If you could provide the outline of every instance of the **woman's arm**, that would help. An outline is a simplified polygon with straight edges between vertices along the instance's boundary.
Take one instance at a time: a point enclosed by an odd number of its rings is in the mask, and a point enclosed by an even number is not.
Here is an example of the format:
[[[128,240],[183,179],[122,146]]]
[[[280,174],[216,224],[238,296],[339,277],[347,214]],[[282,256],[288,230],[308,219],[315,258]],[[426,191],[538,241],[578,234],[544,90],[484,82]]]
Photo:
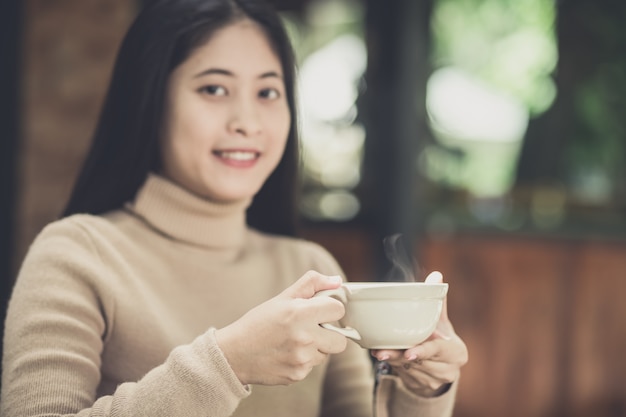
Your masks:
[[[218,347],[211,329],[189,344],[175,348],[164,363],[147,372],[141,379],[120,384],[112,395],[96,398],[101,378],[101,357],[108,335],[115,321],[115,302],[107,286],[107,269],[100,259],[97,250],[84,230],[72,222],[63,221],[45,229],[32,246],[23,264],[10,301],[5,329],[1,403],[0,416],[9,417],[43,415],[51,416],[60,415],[137,416],[208,415],[218,417],[231,415],[239,401],[250,393],[237,379]]]

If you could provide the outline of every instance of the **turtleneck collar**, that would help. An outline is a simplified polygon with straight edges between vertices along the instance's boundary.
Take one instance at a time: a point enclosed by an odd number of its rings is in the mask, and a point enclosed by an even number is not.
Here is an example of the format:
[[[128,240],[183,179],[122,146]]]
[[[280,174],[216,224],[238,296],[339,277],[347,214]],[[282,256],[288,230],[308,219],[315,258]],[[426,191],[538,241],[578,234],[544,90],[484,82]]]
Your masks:
[[[220,203],[200,197],[190,192],[165,178],[155,174],[149,174],[145,183],[138,192],[134,201],[127,204],[126,208],[141,217],[154,228],[167,235],[177,240],[205,247],[209,247],[217,249],[233,249],[243,246],[246,229],[246,211],[252,200],[246,199],[225,203]]]

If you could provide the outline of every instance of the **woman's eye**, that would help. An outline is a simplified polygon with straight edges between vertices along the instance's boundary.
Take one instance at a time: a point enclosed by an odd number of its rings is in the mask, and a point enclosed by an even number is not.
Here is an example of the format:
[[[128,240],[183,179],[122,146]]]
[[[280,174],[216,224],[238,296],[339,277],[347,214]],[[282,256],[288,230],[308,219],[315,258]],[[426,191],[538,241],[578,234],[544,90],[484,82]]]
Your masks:
[[[271,100],[276,99],[280,97],[280,93],[276,89],[272,88],[267,88],[269,89],[264,89],[260,91],[259,96],[262,98]]]
[[[217,85],[210,85],[201,88],[201,92],[211,95],[216,96],[224,96],[228,93],[224,87]]]

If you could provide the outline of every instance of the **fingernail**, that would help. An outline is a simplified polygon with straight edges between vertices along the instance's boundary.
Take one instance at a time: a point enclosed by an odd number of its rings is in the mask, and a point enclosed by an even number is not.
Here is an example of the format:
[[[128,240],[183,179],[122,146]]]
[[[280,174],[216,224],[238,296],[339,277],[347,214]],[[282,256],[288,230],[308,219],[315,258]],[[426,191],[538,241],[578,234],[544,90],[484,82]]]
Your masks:
[[[385,361],[389,359],[391,357],[387,354],[382,354],[384,355],[379,355],[378,358],[379,361]]]
[[[409,361],[413,361],[417,359],[417,355],[413,354],[412,354],[407,358]]]
[[[425,282],[428,283],[439,283],[443,281],[443,276],[441,272],[437,271],[433,271],[426,277]]]

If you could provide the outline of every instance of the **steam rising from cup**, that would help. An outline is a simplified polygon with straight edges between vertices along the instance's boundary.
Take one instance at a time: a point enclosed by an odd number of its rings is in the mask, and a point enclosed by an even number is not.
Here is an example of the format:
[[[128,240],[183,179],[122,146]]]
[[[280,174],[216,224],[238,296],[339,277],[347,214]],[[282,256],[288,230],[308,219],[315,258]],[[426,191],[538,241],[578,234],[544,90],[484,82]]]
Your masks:
[[[394,234],[383,239],[383,244],[386,257],[392,264],[391,268],[385,277],[385,281],[394,282],[416,282],[417,278],[418,264],[404,243],[401,234]]]

